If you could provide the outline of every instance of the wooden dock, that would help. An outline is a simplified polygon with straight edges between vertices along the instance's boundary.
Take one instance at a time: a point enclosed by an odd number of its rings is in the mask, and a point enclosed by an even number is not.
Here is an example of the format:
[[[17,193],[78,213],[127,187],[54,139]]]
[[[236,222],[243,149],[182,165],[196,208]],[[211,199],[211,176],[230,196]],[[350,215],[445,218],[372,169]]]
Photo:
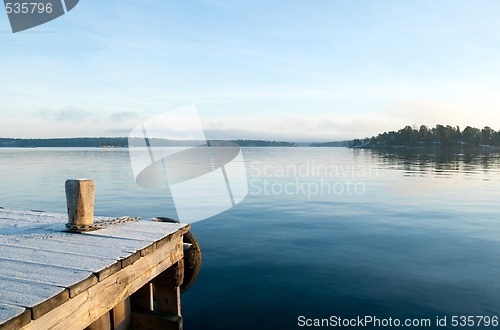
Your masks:
[[[67,230],[68,215],[33,211],[11,210],[0,208],[0,330],[21,329],[103,329],[182,329],[182,320],[180,308],[180,288],[183,278],[183,235],[189,231],[189,225],[128,218],[113,219],[94,217],[95,230],[72,233]]]

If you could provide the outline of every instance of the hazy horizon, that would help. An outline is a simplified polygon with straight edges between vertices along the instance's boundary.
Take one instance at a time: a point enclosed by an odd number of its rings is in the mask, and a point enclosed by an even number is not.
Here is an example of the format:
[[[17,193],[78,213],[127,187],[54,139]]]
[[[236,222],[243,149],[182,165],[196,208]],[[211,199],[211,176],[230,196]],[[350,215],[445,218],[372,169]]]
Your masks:
[[[196,104],[208,139],[249,139],[323,142],[361,138],[415,124],[433,127],[437,122],[451,125],[500,128],[500,23],[496,17],[500,7],[498,1],[427,1],[411,2],[389,1],[267,1],[236,2],[221,0],[196,0],[187,2],[82,2],[69,13],[51,22],[24,32],[12,34],[6,15],[0,15],[0,32],[2,72],[0,79],[1,114],[0,135],[22,137],[125,136],[141,122],[166,111],[189,104]]]
[[[236,137],[237,138],[218,138],[209,130],[205,132],[207,140],[220,140],[224,141],[239,140],[250,140],[298,143],[314,143],[337,142],[347,142],[352,140],[369,138],[393,131],[396,132],[408,126],[418,130],[421,125],[416,125],[414,124],[392,129],[385,131],[376,133],[372,135],[367,135],[344,139],[335,139],[331,140],[325,139],[307,140],[287,139],[278,137],[272,139]],[[113,135],[91,136],[60,136],[38,137],[37,136],[31,137],[0,136],[0,139],[71,139],[102,138],[128,138],[128,131],[126,135],[119,135],[111,136]],[[466,125],[459,128],[463,131],[468,126],[480,129],[485,127],[475,127],[471,125]],[[425,125],[428,129],[432,129],[438,125],[451,126],[447,124],[435,124],[437,125],[429,126]],[[186,139],[178,139],[160,138],[166,140],[181,141]],[[497,131],[495,128],[490,125],[484,125],[493,129]]]

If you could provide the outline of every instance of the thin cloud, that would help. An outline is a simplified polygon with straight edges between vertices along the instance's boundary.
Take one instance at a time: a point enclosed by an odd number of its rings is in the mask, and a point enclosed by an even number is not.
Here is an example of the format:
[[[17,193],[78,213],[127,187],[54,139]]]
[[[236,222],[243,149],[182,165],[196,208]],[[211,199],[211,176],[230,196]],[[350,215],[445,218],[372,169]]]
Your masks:
[[[57,110],[43,109],[39,111],[41,117],[46,120],[65,123],[74,122],[79,122],[93,119],[96,115],[92,112],[81,109],[77,107],[67,107],[61,110]]]
[[[125,122],[134,119],[136,119],[140,116],[138,114],[130,111],[121,111],[119,112],[113,112],[110,116],[111,121],[114,122]]]
[[[342,117],[312,116],[308,117],[304,116],[284,116],[280,117],[273,117],[266,118],[264,125],[262,119],[253,119],[251,118],[241,119],[212,120],[206,127],[205,132],[208,139],[255,139],[306,142],[316,141],[320,142],[352,139],[375,135],[384,130],[398,129],[402,124],[387,118],[363,117]]]

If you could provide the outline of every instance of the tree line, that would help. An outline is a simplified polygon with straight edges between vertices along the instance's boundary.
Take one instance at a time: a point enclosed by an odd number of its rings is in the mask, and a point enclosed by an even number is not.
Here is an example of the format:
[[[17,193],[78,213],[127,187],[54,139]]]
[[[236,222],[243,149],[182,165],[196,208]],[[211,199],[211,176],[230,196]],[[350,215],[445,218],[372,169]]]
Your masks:
[[[469,126],[461,130],[459,126],[454,127],[449,125],[444,126],[439,124],[432,128],[422,125],[419,128],[415,127],[407,126],[397,131],[385,132],[369,138],[351,140],[348,146],[359,148],[374,148],[399,146],[410,147],[452,147],[456,146],[469,147],[474,147],[489,146],[500,147],[500,131],[496,131],[488,126],[481,129]]]
[[[37,139],[2,138],[0,138],[0,147],[21,148],[46,147],[129,147],[129,139],[126,137],[88,137],[86,138],[59,138]],[[296,143],[276,141],[254,140],[233,140],[229,141],[244,147],[295,147]],[[187,141],[152,138],[148,140],[159,146],[193,146]],[[134,138],[139,142],[134,145],[144,145],[144,140],[139,138]]]
[[[0,147],[24,148],[37,147],[122,147],[127,146],[127,138],[121,137],[96,137],[92,138],[57,138],[37,139],[27,138],[29,139],[11,138],[0,138]]]

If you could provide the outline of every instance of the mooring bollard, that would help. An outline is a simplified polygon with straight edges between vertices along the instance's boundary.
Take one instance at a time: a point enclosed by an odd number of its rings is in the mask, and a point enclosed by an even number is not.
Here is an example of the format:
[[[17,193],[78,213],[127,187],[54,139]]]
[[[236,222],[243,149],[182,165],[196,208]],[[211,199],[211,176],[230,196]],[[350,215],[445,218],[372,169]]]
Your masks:
[[[66,225],[69,231],[73,231],[78,232],[92,230],[93,228],[94,206],[94,192],[95,186],[93,180],[83,179],[78,179],[74,180],[68,180],[65,182],[68,216],[68,222]]]

